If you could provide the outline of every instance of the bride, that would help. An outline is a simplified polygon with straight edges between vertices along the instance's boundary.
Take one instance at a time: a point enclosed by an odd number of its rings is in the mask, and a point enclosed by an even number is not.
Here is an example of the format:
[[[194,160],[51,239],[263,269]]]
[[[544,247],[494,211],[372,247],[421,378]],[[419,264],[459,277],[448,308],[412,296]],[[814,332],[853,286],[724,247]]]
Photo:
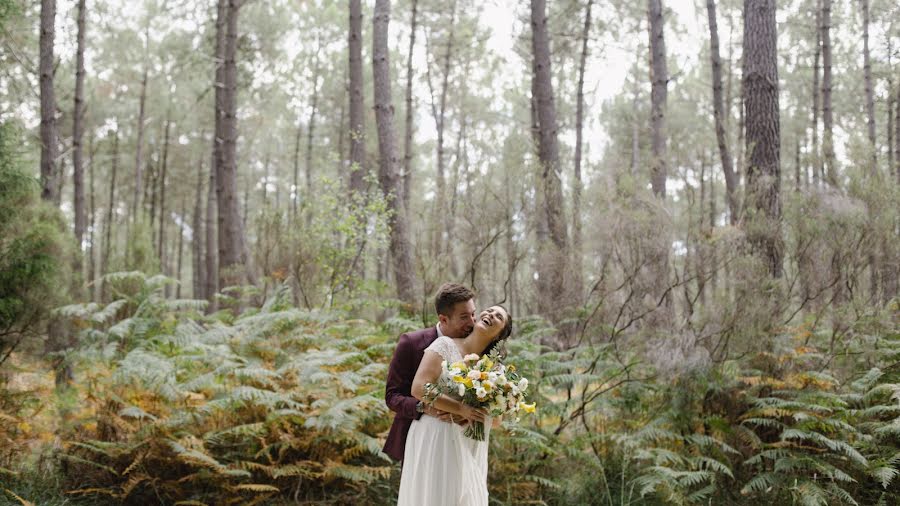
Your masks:
[[[441,395],[434,402],[434,407],[468,423],[481,422],[485,424],[485,441],[477,441],[462,435],[465,428],[453,423],[446,423],[427,415],[413,421],[407,437],[402,470],[398,506],[486,506],[488,502],[487,481],[487,457],[490,426],[499,424],[499,420],[491,420],[486,411],[463,404],[458,397]],[[503,306],[495,305],[481,312],[472,333],[464,338],[439,337],[427,348],[413,381],[411,394],[422,401],[426,383],[438,383],[442,371],[441,363],[444,359],[449,363],[460,361],[468,354],[484,354],[511,335],[512,319]]]

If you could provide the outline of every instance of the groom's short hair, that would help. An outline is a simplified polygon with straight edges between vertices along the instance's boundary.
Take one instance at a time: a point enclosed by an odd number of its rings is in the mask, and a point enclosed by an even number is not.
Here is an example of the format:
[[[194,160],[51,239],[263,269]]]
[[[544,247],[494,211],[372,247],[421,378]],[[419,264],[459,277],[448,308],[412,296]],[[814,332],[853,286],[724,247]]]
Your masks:
[[[450,312],[455,304],[467,301],[474,298],[475,294],[472,290],[465,286],[455,283],[445,283],[439,287],[435,297],[435,309],[438,314],[442,314],[446,316],[451,316]]]

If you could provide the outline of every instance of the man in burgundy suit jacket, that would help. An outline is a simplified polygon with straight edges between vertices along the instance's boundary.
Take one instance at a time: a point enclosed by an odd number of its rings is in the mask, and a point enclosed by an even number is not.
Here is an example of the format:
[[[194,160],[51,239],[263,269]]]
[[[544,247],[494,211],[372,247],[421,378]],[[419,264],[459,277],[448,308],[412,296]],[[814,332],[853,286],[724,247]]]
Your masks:
[[[436,326],[401,335],[390,364],[386,383],[385,400],[387,405],[395,414],[383,451],[395,460],[402,461],[408,432],[413,421],[419,419],[423,413],[437,417],[449,423],[449,415],[424,404],[411,395],[411,387],[425,350],[440,334],[455,338],[461,338],[471,333],[474,326],[475,310],[474,293],[466,287],[455,283],[447,283],[440,287],[435,297],[435,309],[438,315],[439,322]]]

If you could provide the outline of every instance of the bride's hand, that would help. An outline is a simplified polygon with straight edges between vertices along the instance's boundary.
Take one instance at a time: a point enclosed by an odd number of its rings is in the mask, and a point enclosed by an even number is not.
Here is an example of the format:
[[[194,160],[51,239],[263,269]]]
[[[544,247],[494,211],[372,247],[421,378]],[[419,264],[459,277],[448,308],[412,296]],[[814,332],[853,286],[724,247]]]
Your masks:
[[[488,415],[487,411],[479,408],[475,408],[464,404],[462,406],[461,415],[471,422],[477,422],[484,423]]]

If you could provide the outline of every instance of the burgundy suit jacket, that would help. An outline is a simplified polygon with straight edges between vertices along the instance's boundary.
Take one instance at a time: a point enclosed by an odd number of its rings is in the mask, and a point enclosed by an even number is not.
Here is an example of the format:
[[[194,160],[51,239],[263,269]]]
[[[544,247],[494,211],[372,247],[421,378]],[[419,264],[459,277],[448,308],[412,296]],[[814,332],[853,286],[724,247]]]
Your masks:
[[[415,409],[418,400],[411,396],[411,387],[425,350],[438,336],[436,327],[433,327],[402,334],[396,347],[388,371],[385,394],[385,401],[389,409],[395,413],[393,422],[382,451],[398,462],[403,459],[407,435],[412,422],[421,416]]]

